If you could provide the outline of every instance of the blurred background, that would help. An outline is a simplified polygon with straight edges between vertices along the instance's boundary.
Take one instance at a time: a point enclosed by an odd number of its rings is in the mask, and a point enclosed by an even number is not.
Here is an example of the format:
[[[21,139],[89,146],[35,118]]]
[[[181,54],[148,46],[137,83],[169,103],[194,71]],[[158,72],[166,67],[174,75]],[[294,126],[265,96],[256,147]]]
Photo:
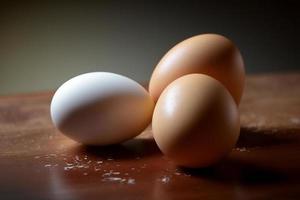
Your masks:
[[[42,1],[0,1],[0,95],[38,91],[54,89],[70,78],[82,73],[94,71],[109,71],[125,75],[138,81],[148,81],[153,69],[163,55],[175,44],[193,35],[210,32],[222,34],[233,40],[240,49],[244,58],[247,73],[277,73],[300,70],[299,51],[299,7],[296,0],[274,1],[260,1],[256,0],[248,1],[229,0],[223,1],[210,0],[202,1],[120,1]]]

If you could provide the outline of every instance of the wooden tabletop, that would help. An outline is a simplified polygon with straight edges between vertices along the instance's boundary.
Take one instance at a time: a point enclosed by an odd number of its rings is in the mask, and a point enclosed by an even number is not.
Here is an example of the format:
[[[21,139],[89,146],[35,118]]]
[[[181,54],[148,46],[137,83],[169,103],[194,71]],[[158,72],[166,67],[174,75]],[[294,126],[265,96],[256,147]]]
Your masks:
[[[178,168],[167,158],[162,155],[154,142],[149,128],[136,138],[120,145],[105,147],[86,147],[78,144],[59,133],[52,125],[49,113],[49,106],[53,92],[4,96],[0,97],[0,199],[100,199],[160,199],[164,200],[177,199],[300,199],[300,73],[290,73],[288,74],[268,74],[251,76],[247,77],[245,92],[240,106],[241,118],[241,135],[237,146],[227,158],[215,166],[209,168],[192,170]]]

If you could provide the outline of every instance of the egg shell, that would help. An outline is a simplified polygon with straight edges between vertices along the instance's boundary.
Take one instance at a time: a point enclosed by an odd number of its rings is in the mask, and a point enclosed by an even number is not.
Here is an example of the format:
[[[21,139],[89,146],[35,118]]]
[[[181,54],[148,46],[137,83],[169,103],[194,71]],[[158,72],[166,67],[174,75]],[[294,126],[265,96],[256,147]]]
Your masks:
[[[238,105],[242,96],[244,86],[245,72],[243,60],[239,50],[237,48],[231,41],[223,36],[215,34],[201,34],[185,40],[175,46],[170,50],[166,54],[157,65],[151,77],[149,85],[149,91],[155,102],[156,102],[162,92],[171,82],[184,75],[195,73],[205,74],[211,76],[221,82],[229,91]]]
[[[238,139],[240,130],[239,115],[238,109],[232,97],[223,85],[218,81],[206,75],[198,74],[189,74],[181,77],[170,84],[162,93],[155,107],[152,120],[153,136],[161,151],[179,165],[187,167],[207,167],[217,162],[229,153],[235,145]]]
[[[51,117],[54,124],[59,130],[67,136],[81,143],[91,145],[107,145],[119,143],[135,136],[142,132],[148,126],[151,121],[154,106],[154,102],[146,90],[136,82],[124,76],[106,72],[93,72],[77,76],[64,83],[56,92],[53,97],[51,104]]]

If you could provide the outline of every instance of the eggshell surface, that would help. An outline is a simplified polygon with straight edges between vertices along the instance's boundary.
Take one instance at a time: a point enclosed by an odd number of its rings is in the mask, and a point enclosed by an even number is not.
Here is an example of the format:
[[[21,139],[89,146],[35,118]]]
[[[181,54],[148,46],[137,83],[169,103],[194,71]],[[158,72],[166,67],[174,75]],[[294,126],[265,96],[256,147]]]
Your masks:
[[[181,42],[168,51],[164,57],[160,60],[153,72],[149,85],[149,91],[155,102],[156,102],[162,92],[171,82],[184,75],[195,73],[206,74],[218,80],[226,87],[233,97],[236,103],[239,104],[242,96],[244,85],[245,73],[243,60],[239,50],[237,48],[231,41],[223,36],[215,34],[202,34],[187,39]]]
[[[171,83],[163,92],[158,100],[154,110],[152,121],[153,135],[156,142],[163,153],[172,159],[177,165],[188,167],[207,167],[217,162],[229,153],[235,145],[238,139],[240,128],[238,108],[232,97],[223,85],[218,81],[206,75],[198,74],[190,74],[182,77]]]
[[[119,143],[135,136],[142,132],[150,124],[154,105],[153,101],[145,89],[136,82],[124,76],[112,73],[104,72],[93,72],[77,76],[64,83],[56,92],[53,97],[51,104],[51,117],[54,124],[59,130],[67,136],[81,143],[91,145],[107,145]]]

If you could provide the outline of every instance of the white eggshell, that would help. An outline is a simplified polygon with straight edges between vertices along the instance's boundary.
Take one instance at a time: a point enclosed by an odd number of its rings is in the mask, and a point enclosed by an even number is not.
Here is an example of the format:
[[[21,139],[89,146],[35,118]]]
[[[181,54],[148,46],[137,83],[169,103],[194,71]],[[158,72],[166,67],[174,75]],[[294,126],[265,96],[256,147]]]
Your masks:
[[[51,115],[54,125],[63,133],[67,136],[81,143],[91,145],[108,145],[121,142],[131,138],[139,134],[148,126],[151,121],[154,105],[153,101],[145,89],[136,82],[124,76],[112,73],[104,72],[93,72],[77,76],[64,83],[56,92],[53,97],[51,104]]]

